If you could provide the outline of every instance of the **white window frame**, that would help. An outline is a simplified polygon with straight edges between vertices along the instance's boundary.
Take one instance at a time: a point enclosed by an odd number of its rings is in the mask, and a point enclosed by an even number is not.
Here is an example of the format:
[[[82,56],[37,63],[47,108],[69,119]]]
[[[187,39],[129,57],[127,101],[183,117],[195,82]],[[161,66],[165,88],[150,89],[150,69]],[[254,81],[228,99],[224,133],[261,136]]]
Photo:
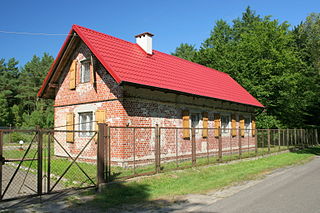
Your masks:
[[[94,127],[93,123],[94,119],[94,115],[93,111],[88,111],[84,112],[78,112],[79,130],[82,131],[94,131]],[[93,132],[80,132],[79,135],[79,137],[89,137],[93,135]],[[84,122],[83,120],[83,116],[87,116]],[[91,120],[87,121],[91,116]]]
[[[229,114],[221,113],[220,116],[220,120],[221,132],[222,136],[229,136],[231,133],[231,129],[230,131],[231,125],[231,115]],[[228,119],[228,123],[225,128],[224,126],[223,128],[222,121],[222,117],[227,117]]]
[[[244,122],[245,134],[248,135],[251,133],[251,124],[252,126],[251,116],[249,115],[244,115],[243,118],[244,118]],[[247,126],[246,120],[249,120],[249,125]]]
[[[200,123],[201,119],[200,115],[201,117],[200,113],[195,112],[191,112],[190,115],[190,123],[191,121],[190,126],[196,128],[201,128]],[[196,116],[197,120],[197,123],[194,127],[193,121],[193,117]]]
[[[90,65],[91,61],[87,59],[81,61],[80,76],[80,83],[86,83],[90,82]]]

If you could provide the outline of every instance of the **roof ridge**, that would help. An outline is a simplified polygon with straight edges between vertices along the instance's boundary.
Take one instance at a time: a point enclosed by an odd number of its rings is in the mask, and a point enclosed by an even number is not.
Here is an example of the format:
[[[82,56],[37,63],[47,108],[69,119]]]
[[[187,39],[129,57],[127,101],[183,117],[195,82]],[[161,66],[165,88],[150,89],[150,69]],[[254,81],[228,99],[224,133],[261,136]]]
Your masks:
[[[135,44],[135,43],[119,38],[108,34],[97,31],[89,28],[74,24],[73,27],[82,28],[83,28],[90,31],[100,34],[104,36],[106,36],[116,40],[118,40],[131,44]]]

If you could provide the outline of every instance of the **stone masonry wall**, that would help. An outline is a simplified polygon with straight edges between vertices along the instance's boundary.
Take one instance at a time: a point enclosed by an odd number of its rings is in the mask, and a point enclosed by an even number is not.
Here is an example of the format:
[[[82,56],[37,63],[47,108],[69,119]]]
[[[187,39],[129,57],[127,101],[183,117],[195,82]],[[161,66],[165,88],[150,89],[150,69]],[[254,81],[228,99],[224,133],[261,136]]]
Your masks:
[[[237,125],[239,125],[239,115],[244,115],[251,116],[253,109],[249,107],[210,99],[198,98],[154,90],[137,88],[128,86],[119,86],[107,71],[99,64],[95,67],[96,73],[96,86],[91,83],[80,83],[80,61],[91,56],[91,52],[84,43],[81,43],[71,57],[70,61],[77,59],[79,63],[77,67],[77,82],[75,90],[69,90],[69,66],[65,67],[59,83],[59,87],[56,92],[55,105],[55,127],[59,130],[66,130],[66,116],[69,111],[75,113],[75,130],[79,130],[79,118],[78,114],[82,112],[92,112],[95,117],[95,111],[101,109],[106,109],[106,123],[110,126],[131,127],[129,128],[111,128],[111,158],[113,164],[123,166],[130,166],[134,160],[142,164],[154,161],[155,145],[155,128],[149,128],[157,125],[162,128],[160,131],[161,145],[161,156],[163,160],[168,160],[173,159],[178,156],[183,157],[190,157],[191,151],[191,141],[182,138],[182,130],[168,129],[164,129],[166,127],[182,127],[182,110],[188,109],[191,113],[200,115],[197,127],[202,127],[201,116],[202,112],[208,112],[209,116],[209,128],[214,128],[214,113],[219,113],[229,115],[236,112],[237,118]],[[202,129],[196,130],[196,150],[198,157],[207,153],[216,154],[218,150],[218,141],[213,135],[213,130],[209,130],[209,138],[202,138]],[[91,138],[91,136],[83,137],[79,133],[75,133],[75,138],[74,143],[66,143],[66,133],[56,133],[55,138],[67,151],[72,156],[76,156]],[[222,134],[222,146],[225,153],[234,151],[238,149],[239,137],[231,137],[229,133]],[[97,152],[96,137],[89,144],[80,157],[82,160],[95,161]],[[249,149],[254,148],[255,142],[249,131],[242,140],[246,142],[242,146],[243,149]],[[59,145],[55,142],[55,155],[59,156],[68,157],[68,156]]]

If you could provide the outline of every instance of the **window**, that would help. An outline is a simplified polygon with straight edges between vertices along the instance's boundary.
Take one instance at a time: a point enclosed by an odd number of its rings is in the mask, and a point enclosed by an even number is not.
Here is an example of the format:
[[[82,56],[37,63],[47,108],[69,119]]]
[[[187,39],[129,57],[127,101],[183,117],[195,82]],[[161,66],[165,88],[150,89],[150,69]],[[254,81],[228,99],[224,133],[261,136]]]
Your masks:
[[[200,114],[192,114],[191,117],[191,127],[195,128],[199,128],[200,116]]]
[[[81,61],[81,68],[80,81],[81,83],[85,83],[90,81],[90,61],[88,60],[83,60],[85,61]]]
[[[250,117],[244,117],[245,123],[245,132],[249,134],[250,130],[250,126],[251,120],[250,122]]]
[[[227,134],[230,132],[230,116],[228,115],[221,115],[221,128],[222,134],[226,135]]]
[[[79,113],[79,130],[82,131],[92,131],[93,129],[93,113],[91,112],[86,112],[82,113]],[[80,132],[80,134],[79,135],[83,137],[90,136],[92,136],[93,133],[91,132]]]

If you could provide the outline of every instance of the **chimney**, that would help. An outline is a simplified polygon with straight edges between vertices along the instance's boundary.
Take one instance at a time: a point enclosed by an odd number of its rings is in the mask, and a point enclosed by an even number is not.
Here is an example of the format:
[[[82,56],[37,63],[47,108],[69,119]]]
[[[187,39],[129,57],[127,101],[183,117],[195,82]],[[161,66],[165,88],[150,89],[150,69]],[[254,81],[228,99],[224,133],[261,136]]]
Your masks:
[[[135,36],[136,38],[136,42],[146,53],[151,55],[152,53],[152,36],[154,35],[148,32],[146,32]]]

